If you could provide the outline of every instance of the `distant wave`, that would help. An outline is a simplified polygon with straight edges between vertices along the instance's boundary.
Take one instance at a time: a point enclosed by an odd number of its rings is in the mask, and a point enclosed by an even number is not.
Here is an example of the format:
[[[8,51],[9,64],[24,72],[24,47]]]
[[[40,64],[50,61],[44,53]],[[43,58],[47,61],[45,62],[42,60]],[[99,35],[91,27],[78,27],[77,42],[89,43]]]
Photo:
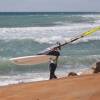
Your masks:
[[[60,26],[72,24],[82,23],[85,24],[83,23],[88,24],[96,24],[96,21],[99,25],[98,20],[100,23],[100,13],[82,13],[77,12],[63,13],[63,12],[61,13],[57,12],[59,13],[55,12],[55,13],[50,12],[52,13],[47,12],[43,13],[35,12],[37,13],[15,13],[17,12],[13,13],[9,13],[10,12],[6,13],[0,13],[0,26],[1,28],[8,27],[43,27],[50,26],[48,27],[56,26]]]

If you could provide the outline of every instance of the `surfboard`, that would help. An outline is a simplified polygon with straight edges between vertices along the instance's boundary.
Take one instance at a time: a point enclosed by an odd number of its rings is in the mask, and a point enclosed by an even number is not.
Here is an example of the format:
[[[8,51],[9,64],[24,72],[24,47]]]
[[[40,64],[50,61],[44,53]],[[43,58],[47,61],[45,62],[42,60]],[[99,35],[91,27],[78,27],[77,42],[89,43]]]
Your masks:
[[[18,65],[32,65],[44,63],[49,62],[50,59],[55,59],[56,57],[57,56],[47,55],[35,55],[31,56],[26,56],[13,58],[10,59],[11,62]]]

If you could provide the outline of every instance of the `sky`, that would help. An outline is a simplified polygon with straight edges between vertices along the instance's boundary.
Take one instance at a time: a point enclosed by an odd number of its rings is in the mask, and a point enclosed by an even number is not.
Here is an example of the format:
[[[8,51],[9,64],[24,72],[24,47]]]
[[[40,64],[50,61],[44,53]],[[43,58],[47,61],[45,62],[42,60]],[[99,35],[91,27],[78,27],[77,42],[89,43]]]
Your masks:
[[[75,11],[79,12],[77,11],[82,12],[100,12],[100,0],[0,0],[0,12],[25,12],[25,11],[28,12],[50,12],[54,11],[55,13],[55,11],[68,12],[77,12]]]

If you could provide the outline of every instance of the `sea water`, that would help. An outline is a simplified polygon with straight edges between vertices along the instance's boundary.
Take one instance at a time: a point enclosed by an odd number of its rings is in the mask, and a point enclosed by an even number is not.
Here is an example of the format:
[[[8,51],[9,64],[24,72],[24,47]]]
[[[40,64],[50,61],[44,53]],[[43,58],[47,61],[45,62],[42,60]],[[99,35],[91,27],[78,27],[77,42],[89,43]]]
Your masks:
[[[30,13],[32,12],[27,13],[23,12],[24,13],[20,13],[12,12],[14,13],[7,12],[9,13],[2,13],[4,12],[0,13],[0,86],[4,86],[5,85],[21,83],[26,82],[30,82],[44,80],[48,80],[49,78],[49,67],[48,63],[41,64],[37,65],[16,65],[10,62],[9,59],[14,57],[34,55],[48,47],[53,45],[54,44],[59,41],[62,42],[66,40],[67,41],[76,36],[81,34],[86,31],[94,27],[99,26],[100,26],[100,13],[96,13],[68,12],[70,13],[64,12],[49,12],[41,13],[43,12],[38,12]],[[68,73],[72,71],[76,72],[80,72],[80,71],[89,69],[95,63],[100,60],[100,31],[99,31],[89,36],[79,40],[71,44],[65,46],[61,51],[61,57],[59,58],[58,67],[56,72],[57,76],[67,76]]]

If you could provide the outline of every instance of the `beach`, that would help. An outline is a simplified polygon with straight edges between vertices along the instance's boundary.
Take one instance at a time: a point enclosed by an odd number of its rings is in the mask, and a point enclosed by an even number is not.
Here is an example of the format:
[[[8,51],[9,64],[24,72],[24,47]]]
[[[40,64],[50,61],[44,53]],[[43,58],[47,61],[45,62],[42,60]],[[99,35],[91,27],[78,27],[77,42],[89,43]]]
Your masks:
[[[59,58],[58,64],[56,72],[57,77],[63,77],[64,75],[64,78],[60,78],[56,80],[48,80],[49,78],[49,64],[48,62],[46,63],[34,65],[17,65],[11,62],[10,59],[12,58],[19,57],[36,55],[37,54],[48,49],[48,48],[53,46],[58,42],[62,43],[66,41],[66,42],[70,40],[95,27],[100,26],[100,13],[89,12],[85,13],[81,12],[45,12],[46,13],[40,12],[29,12],[31,13],[23,12],[15,12],[9,13],[11,12],[5,13],[0,13],[0,69],[0,100],[99,100],[100,98],[100,87],[99,82],[100,84],[100,74],[82,75],[81,74],[82,72],[86,72],[83,74],[91,74],[88,72],[96,62],[100,61],[100,31],[96,32],[89,36],[87,36],[81,39],[80,40],[67,45],[61,50],[61,55]],[[73,72],[78,73],[79,76],[67,77],[69,72]]]
[[[76,76],[66,77],[58,79],[42,81],[37,82],[25,83],[21,83],[19,84],[6,86],[0,87],[0,100],[100,100],[100,73],[96,74],[84,75]]]

